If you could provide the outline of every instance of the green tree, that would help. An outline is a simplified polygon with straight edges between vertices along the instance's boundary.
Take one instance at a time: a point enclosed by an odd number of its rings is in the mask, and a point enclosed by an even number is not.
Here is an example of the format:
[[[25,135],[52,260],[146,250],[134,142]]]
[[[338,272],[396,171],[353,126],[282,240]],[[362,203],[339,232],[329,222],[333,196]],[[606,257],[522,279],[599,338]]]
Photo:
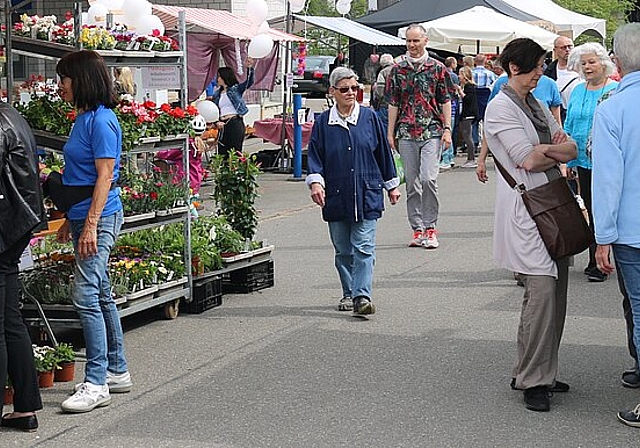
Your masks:
[[[308,44],[307,53],[310,55],[335,55],[339,49],[345,52],[348,45],[348,37],[344,36],[338,36],[335,32],[320,28],[316,28],[307,30],[305,37],[313,41]],[[335,2],[332,0],[307,0],[306,10],[299,14],[305,13],[310,16],[318,16],[339,17],[340,15],[335,8]],[[363,16],[367,12],[368,6],[367,0],[352,0],[351,11],[345,17],[353,19]]]
[[[554,0],[560,5],[575,12],[607,20],[606,21],[607,42],[610,43],[613,35],[618,27],[627,22],[629,14],[635,6],[634,1],[630,0]],[[578,39],[578,43],[588,40],[594,40],[594,38],[582,36]]]

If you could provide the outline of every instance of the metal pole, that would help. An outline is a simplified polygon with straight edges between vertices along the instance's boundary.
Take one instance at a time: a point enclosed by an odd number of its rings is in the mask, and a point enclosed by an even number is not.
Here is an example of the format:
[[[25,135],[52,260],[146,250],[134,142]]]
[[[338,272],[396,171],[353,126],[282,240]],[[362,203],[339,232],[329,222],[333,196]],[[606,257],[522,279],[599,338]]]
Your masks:
[[[82,44],[80,38],[82,27],[82,6],[80,2],[74,2],[74,26],[75,46],[77,50],[82,50]]]
[[[8,104],[12,104],[12,95],[14,74],[14,70],[12,56],[12,40],[11,36],[12,24],[12,13],[11,0],[6,0],[5,5],[5,20],[6,32],[5,47],[6,69],[7,67],[6,80],[7,100]]]
[[[294,133],[294,144],[293,177],[299,180],[302,176],[302,124],[300,118],[300,111],[304,113],[304,109],[302,109],[302,98],[301,94],[293,94],[293,103]]]
[[[286,86],[286,82],[283,82],[283,97],[282,120],[281,143],[280,171],[284,172],[288,166],[288,157],[289,157],[286,140],[286,123],[288,103],[288,87]],[[290,42],[286,40],[285,45],[284,57],[285,65],[285,74],[291,70],[290,64],[291,52]],[[291,30],[291,24],[292,16],[289,2],[287,0],[286,24],[285,29],[287,34],[290,34]]]

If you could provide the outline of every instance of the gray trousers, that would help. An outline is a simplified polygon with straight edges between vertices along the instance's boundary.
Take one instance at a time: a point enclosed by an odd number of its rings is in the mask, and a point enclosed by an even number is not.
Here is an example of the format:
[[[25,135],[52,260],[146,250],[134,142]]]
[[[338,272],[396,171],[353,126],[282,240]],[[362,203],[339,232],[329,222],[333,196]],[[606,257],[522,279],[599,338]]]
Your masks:
[[[398,144],[405,170],[407,201],[407,212],[409,223],[414,231],[436,226],[439,212],[439,201],[437,193],[437,179],[441,154],[440,137],[422,141],[418,141],[406,139],[401,139]]]
[[[557,280],[550,276],[530,275],[520,274],[525,286],[525,290],[517,336],[517,360],[512,372],[512,377],[516,378],[516,386],[520,389],[526,389],[538,386],[551,386],[555,384],[558,366],[558,351],[565,323],[567,300],[568,276],[568,258],[557,261],[558,275]]]

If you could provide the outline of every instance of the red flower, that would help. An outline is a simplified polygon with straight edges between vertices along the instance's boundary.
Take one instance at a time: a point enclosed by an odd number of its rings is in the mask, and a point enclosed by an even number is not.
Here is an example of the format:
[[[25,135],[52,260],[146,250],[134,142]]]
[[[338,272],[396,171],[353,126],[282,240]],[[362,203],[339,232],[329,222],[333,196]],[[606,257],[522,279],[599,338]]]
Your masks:
[[[160,110],[165,113],[171,111],[171,106],[167,103],[165,103],[161,105]]]
[[[153,191],[149,193],[149,195],[151,199],[155,201],[156,200],[158,199],[158,195],[157,192]]]
[[[152,101],[148,100],[143,103],[143,107],[147,108],[148,109],[155,109],[157,104]]]
[[[65,14],[65,20],[69,21],[70,20],[73,18],[73,14],[69,11],[68,10]]]
[[[198,115],[199,112],[198,112],[197,108],[191,105],[189,105],[186,110],[187,113],[194,116]]]
[[[73,122],[75,121],[76,117],[76,112],[74,109],[66,114],[66,118]]]
[[[161,35],[160,31],[158,29],[154,29],[152,32],[152,36],[157,37]]]
[[[170,113],[173,117],[178,118],[184,118],[185,114],[183,110],[179,107],[178,107],[174,109]]]

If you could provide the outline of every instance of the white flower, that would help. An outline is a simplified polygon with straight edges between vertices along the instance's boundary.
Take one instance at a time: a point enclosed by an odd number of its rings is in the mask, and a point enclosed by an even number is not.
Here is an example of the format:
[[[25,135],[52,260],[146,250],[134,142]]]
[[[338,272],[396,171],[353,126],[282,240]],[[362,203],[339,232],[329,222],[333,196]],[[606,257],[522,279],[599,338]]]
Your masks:
[[[216,238],[216,231],[215,226],[212,226],[209,232],[209,241],[214,242]]]

